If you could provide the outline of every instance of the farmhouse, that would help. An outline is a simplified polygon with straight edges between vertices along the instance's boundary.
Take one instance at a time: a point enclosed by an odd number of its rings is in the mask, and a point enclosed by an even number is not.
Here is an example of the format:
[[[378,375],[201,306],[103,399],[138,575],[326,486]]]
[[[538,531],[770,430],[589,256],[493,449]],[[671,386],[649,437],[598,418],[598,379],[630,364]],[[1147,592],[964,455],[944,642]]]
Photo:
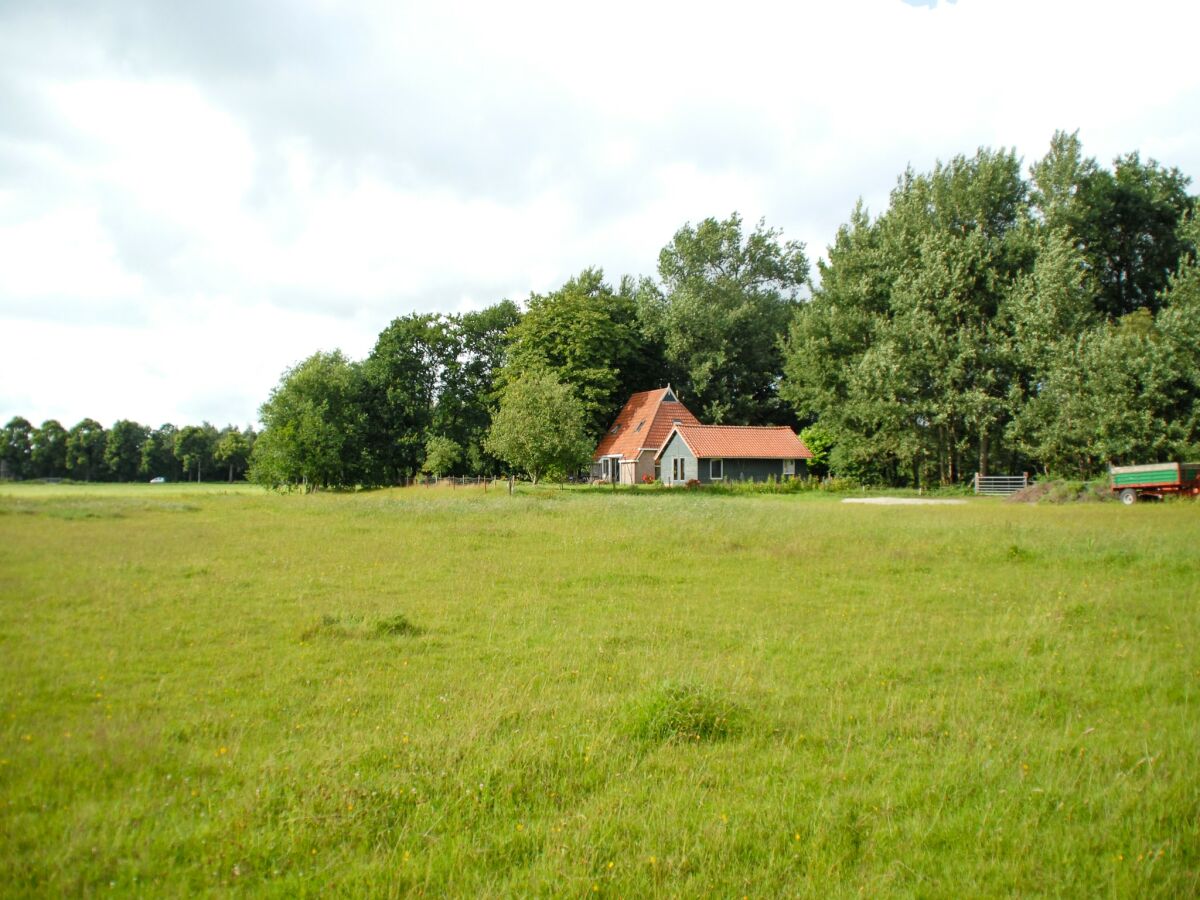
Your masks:
[[[652,479],[671,484],[695,480],[705,483],[733,480],[781,480],[804,474],[811,452],[789,427],[766,427],[702,425],[668,387],[634,394],[627,402],[593,454],[592,476],[603,481],[633,484]]]
[[[646,476],[657,480],[658,472],[655,457],[676,425],[699,425],[699,421],[677,398],[669,386],[655,390],[636,393],[631,396],[598,446],[593,457],[592,476],[604,481],[631,484],[643,482]]]
[[[782,480],[806,474],[808,461],[813,454],[789,427],[764,427],[678,424],[672,428],[655,459],[666,484],[684,483],[694,480],[704,483],[741,480],[764,481],[770,478]]]

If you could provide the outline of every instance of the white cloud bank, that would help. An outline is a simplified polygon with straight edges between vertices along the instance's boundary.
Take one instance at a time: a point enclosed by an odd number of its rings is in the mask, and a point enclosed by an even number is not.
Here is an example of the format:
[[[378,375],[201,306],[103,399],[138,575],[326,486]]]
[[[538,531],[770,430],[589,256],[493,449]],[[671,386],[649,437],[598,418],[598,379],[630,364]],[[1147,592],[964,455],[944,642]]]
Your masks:
[[[415,310],[459,310],[552,288],[586,265],[602,265],[610,276],[653,273],[657,252],[683,222],[739,210],[749,222],[761,216],[819,256],[860,195],[878,211],[899,172],[986,145],[1016,147],[1028,162],[1042,154],[1054,129],[1079,129],[1087,151],[1104,161],[1132,149],[1193,174],[1200,172],[1200,73],[1181,41],[1200,24],[1195,1],[1146,3],[967,0],[926,10],[891,1],[729,5],[389,4],[373,6],[213,3],[193,7],[128,1],[0,13],[0,418],[133,418],[146,423],[250,422],[283,368],[322,348],[363,356],[390,318]]]

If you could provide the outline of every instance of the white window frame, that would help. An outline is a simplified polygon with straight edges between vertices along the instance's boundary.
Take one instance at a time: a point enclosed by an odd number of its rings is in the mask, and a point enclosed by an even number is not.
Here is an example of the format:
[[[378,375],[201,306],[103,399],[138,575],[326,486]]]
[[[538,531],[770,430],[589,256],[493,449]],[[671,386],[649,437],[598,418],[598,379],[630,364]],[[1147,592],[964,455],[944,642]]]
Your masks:
[[[686,460],[682,457],[673,457],[672,477],[672,481],[678,482],[686,480]]]
[[[723,459],[715,458],[710,460],[710,480],[717,481],[724,479],[723,470]],[[716,471],[714,471],[714,467],[716,467]]]
[[[782,466],[782,475],[784,479],[794,477],[795,473],[795,459],[784,459]]]

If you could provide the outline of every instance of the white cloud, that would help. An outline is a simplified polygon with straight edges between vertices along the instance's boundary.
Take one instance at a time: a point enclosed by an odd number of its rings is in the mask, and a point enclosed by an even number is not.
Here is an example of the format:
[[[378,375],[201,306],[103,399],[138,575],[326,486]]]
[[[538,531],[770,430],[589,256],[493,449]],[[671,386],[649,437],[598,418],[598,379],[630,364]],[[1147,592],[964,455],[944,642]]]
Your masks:
[[[1172,36],[1195,32],[1200,10],[1191,0],[1142,3],[965,0],[925,10],[893,0],[742,5],[703,3],[577,5],[413,4],[204,5],[183,16],[154,2],[101,2],[67,15],[40,9],[0,12],[0,317],[11,351],[0,356],[0,415],[247,421],[286,365],[332,346],[361,357],[390,318],[416,309],[462,310],[550,289],[586,265],[601,265],[610,276],[653,273],[658,250],[684,222],[738,210],[749,223],[762,217],[819,256],[860,195],[878,212],[899,172],[984,145],[1014,147],[1031,163],[1057,128],[1080,129],[1086,151],[1104,161],[1130,149],[1200,174],[1200,73]]]

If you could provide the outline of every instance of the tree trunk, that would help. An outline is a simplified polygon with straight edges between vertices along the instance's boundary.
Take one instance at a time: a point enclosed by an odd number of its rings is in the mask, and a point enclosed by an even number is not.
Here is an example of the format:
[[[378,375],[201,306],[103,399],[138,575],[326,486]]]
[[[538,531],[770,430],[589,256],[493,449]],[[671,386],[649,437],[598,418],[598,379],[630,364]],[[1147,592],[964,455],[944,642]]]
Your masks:
[[[231,484],[233,480],[233,464],[234,463],[230,462],[229,469],[229,475],[228,480]]]
[[[989,436],[986,428],[980,432],[979,447],[979,466],[978,471],[981,476],[989,476]]]

